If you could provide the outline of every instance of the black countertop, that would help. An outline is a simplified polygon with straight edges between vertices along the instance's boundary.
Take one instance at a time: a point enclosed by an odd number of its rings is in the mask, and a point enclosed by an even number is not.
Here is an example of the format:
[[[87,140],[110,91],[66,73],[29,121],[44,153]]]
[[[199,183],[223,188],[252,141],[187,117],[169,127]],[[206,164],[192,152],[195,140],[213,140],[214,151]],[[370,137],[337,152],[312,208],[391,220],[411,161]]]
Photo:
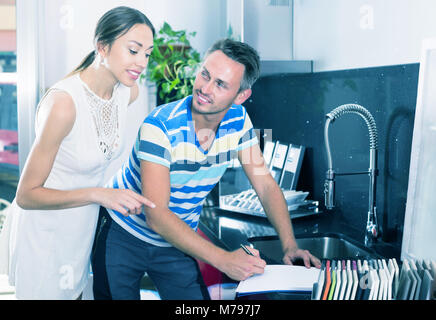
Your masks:
[[[277,234],[272,226],[265,217],[261,217],[223,210],[217,207],[204,207],[200,218],[199,229],[215,244],[227,250],[235,250],[239,248],[241,243],[247,243],[247,239],[254,237],[269,236],[276,236]],[[309,216],[292,219],[292,224],[296,238],[320,235],[328,233],[335,233],[343,235],[363,245],[364,241],[364,231],[365,227],[363,224],[361,230],[356,230],[345,224],[334,212],[322,212]],[[388,243],[379,240],[371,249],[380,256],[386,258],[395,258],[400,261],[401,251],[400,245]]]

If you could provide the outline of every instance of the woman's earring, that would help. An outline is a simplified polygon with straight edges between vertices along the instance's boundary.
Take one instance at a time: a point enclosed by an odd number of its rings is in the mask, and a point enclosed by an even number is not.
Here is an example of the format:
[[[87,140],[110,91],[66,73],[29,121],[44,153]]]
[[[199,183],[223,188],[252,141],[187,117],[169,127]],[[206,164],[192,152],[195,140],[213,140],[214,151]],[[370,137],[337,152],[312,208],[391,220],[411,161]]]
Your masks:
[[[97,69],[98,69],[101,63],[101,57],[100,53],[96,53],[94,63],[94,68]]]
[[[107,57],[105,57],[101,63],[101,64],[107,68],[109,67],[107,60]]]

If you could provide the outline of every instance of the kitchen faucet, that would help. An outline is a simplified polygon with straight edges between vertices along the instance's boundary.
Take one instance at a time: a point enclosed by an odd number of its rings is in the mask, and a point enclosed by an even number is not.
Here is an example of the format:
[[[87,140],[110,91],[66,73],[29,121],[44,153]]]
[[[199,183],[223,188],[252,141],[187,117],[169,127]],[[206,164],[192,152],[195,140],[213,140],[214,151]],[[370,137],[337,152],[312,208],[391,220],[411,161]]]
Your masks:
[[[369,203],[367,221],[365,233],[365,245],[370,246],[376,241],[379,235],[379,229],[377,221],[376,208],[376,176],[378,175],[377,162],[377,131],[374,119],[370,112],[362,106],[355,104],[346,104],[338,107],[326,115],[326,119],[324,131],[324,137],[328,163],[328,168],[326,174],[326,179],[324,185],[325,204],[326,209],[330,210],[334,207],[335,187],[335,177],[338,176],[348,175],[369,174]],[[368,171],[348,173],[336,173],[333,169],[332,160],[328,136],[328,130],[330,123],[334,121],[342,115],[349,113],[354,113],[360,115],[366,123],[369,131],[370,145],[370,161]]]

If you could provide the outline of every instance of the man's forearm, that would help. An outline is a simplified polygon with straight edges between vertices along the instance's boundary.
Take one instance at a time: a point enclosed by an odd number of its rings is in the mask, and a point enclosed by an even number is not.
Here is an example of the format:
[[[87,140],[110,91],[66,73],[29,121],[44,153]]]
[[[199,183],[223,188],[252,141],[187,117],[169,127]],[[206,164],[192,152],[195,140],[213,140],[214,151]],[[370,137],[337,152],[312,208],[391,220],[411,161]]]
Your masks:
[[[295,239],[292,225],[287,206],[286,201],[279,187],[271,186],[267,191],[263,193],[261,200],[265,211],[270,222],[278,233],[283,249],[285,249],[290,246],[297,246]]]

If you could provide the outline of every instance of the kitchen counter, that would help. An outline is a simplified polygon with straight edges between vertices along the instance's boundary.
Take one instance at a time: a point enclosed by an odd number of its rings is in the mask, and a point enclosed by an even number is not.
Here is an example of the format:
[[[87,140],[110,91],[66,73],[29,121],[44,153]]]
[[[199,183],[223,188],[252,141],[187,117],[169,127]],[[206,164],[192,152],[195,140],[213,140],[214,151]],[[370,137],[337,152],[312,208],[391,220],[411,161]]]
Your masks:
[[[239,248],[241,243],[247,243],[248,238],[264,236],[273,236],[277,235],[273,227],[265,217],[259,217],[223,210],[217,207],[204,207],[200,219],[199,228],[214,244],[228,250],[235,250]],[[321,212],[316,214],[304,217],[299,217],[292,220],[293,227],[296,238],[329,233],[334,233],[341,234],[363,244],[364,240],[364,225],[361,230],[354,230],[342,222],[334,212]],[[399,247],[379,240],[371,249],[379,255],[386,258],[395,258],[400,261],[401,251]]]
[[[199,229],[205,235],[216,245],[231,251],[240,248],[240,243],[247,243],[247,239],[254,237],[277,236],[276,232],[266,217],[253,216],[245,214],[223,210],[217,207],[204,207],[200,218]],[[354,230],[342,222],[339,214],[333,212],[321,212],[311,215],[292,219],[292,223],[294,231],[295,237],[299,238],[332,234],[340,234],[359,243],[363,244],[364,240],[364,225],[361,230]],[[374,258],[396,258],[400,263],[400,247],[380,241],[371,249],[375,253]],[[310,299],[309,295],[290,295],[287,293],[273,292],[263,294],[251,295],[237,298],[244,300],[260,299],[265,300],[293,300]],[[225,276],[219,281],[230,282],[236,282]],[[272,261],[265,260],[269,263],[276,263],[276,260]],[[210,272],[210,269],[204,272]]]

